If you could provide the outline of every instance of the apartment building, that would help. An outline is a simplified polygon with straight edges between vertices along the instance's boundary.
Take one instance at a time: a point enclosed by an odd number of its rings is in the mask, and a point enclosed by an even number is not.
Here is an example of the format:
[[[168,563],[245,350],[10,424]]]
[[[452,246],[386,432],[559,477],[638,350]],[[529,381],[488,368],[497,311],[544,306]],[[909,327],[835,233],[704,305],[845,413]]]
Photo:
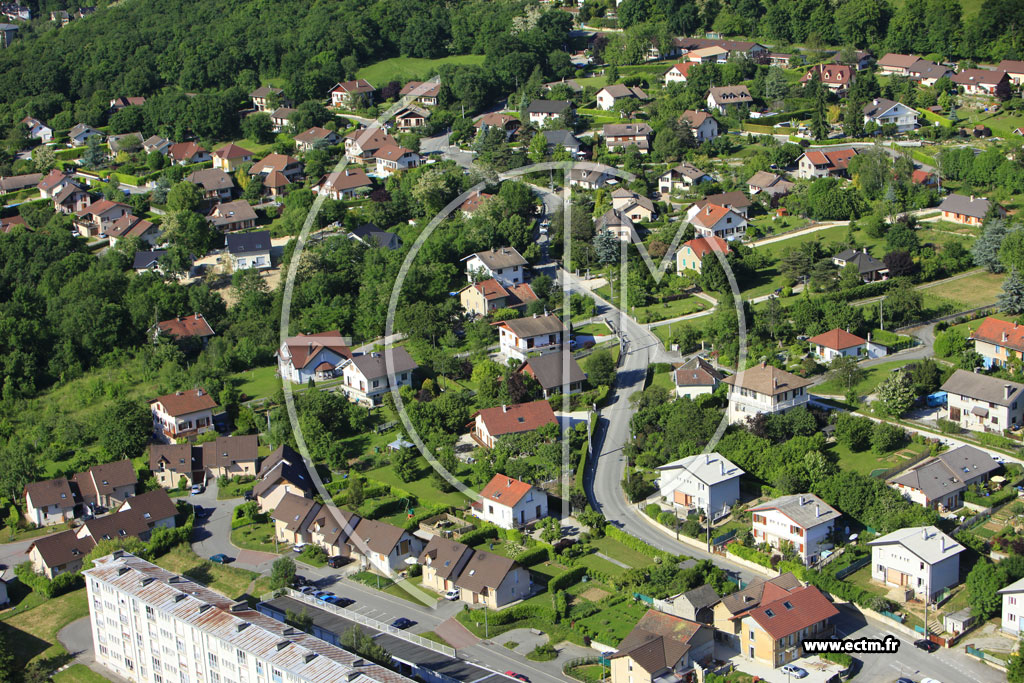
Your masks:
[[[947,391],[948,419],[959,424],[963,428],[978,431],[989,431],[997,433],[1024,422],[1024,384],[1009,381],[975,372],[958,370],[941,386],[942,391]]]

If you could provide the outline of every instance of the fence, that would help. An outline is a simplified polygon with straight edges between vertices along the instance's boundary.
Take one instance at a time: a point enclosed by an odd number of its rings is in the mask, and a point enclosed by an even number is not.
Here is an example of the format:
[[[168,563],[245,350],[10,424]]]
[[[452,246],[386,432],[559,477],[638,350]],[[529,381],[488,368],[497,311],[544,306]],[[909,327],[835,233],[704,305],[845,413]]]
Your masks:
[[[1005,669],[1007,665],[1007,660],[995,656],[984,652],[984,651],[977,649],[970,645],[966,645],[965,648],[966,653],[984,661]]]
[[[840,569],[835,572],[835,578],[842,579],[849,575],[870,564],[871,558],[869,557],[865,557],[855,561],[846,567]]]
[[[642,594],[633,591],[633,597],[638,600],[650,605],[653,605],[654,601],[653,597]]]
[[[929,448],[924,452],[920,453],[906,461],[902,462],[896,466],[887,469],[880,472],[874,472],[870,475],[878,479],[884,480],[898,473],[909,469],[923,461],[931,457],[931,449]]]
[[[313,607],[368,627],[380,632],[388,634],[439,653],[452,657],[457,656],[454,648],[399,629],[349,609],[323,602],[290,588],[286,588],[282,590],[286,596],[309,605]],[[276,597],[277,593],[270,593],[261,597],[262,601],[266,602]]]
[[[879,611],[878,613],[901,624],[905,621],[905,617],[891,612],[885,611]]]
[[[737,534],[737,529],[733,529],[733,530],[712,539],[712,545],[717,546],[722,545],[734,538]]]

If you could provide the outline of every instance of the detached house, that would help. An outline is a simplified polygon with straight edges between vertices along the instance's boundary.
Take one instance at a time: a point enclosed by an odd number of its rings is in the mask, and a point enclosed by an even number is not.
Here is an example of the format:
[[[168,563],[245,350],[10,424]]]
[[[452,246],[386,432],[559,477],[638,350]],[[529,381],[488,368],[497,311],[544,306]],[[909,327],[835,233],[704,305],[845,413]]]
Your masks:
[[[998,591],[1002,598],[1001,623],[1002,632],[1018,637],[1024,629],[1024,579],[1020,579]]]
[[[250,229],[256,226],[258,218],[252,206],[245,200],[241,199],[217,204],[207,217],[208,221],[222,232],[227,232]]]
[[[753,104],[753,99],[745,85],[716,87],[711,88],[707,97],[707,105],[708,109],[715,109],[724,115],[727,113],[729,107],[735,108],[742,105],[749,106]]]
[[[251,163],[253,158],[253,152],[232,143],[230,143],[215,151],[212,156],[213,168],[222,170],[228,173],[233,173],[244,164]]]
[[[420,554],[418,560],[422,567],[423,585],[442,593],[451,590],[459,590],[459,599],[469,604],[482,604],[495,610],[530,595],[531,583],[529,571],[508,558],[484,551],[477,551],[459,542],[434,536]]]
[[[831,64],[820,64],[813,67],[802,77],[800,82],[805,86],[816,77],[822,85],[832,92],[839,94],[845,94],[854,78],[854,72],[851,66]]]
[[[596,100],[597,108],[606,111],[613,109],[615,103],[621,100],[632,99],[636,99],[642,102],[646,102],[649,98],[647,94],[640,88],[618,84],[613,84],[603,88],[596,93]]]
[[[1024,385],[970,371],[956,370],[940,388],[948,394],[948,419],[959,424],[963,428],[978,431],[989,431],[1000,434],[1006,429],[1024,424]]]
[[[377,89],[364,79],[357,79],[336,84],[328,92],[332,107],[355,107],[372,103]]]
[[[673,375],[674,394],[678,397],[687,397],[694,399],[699,395],[713,393],[722,379],[722,374],[709,363],[702,358],[696,356],[675,369]]]
[[[1024,327],[1015,322],[1009,322],[993,317],[987,317],[969,338],[974,342],[974,350],[983,357],[985,369],[1006,367],[1011,358],[1024,358]]]
[[[606,231],[610,232],[614,235],[621,241],[628,242],[632,241],[637,234],[633,220],[623,212],[613,207],[596,219],[595,224],[595,233]]]
[[[143,151],[148,154],[154,151],[159,152],[162,156],[167,156],[171,147],[175,143],[168,139],[157,135],[153,135],[143,141]]]
[[[375,407],[381,405],[384,394],[390,391],[392,386],[391,375],[394,375],[394,387],[412,386],[413,373],[419,366],[404,347],[394,347],[381,353],[375,352],[355,356],[342,362],[341,368],[343,380],[342,389],[349,400],[368,407]]]
[[[898,133],[913,130],[917,127],[918,117],[916,110],[901,103],[882,98],[877,98],[863,106],[864,123],[873,123],[880,127],[888,125],[895,125]]]
[[[713,452],[694,455],[674,461],[658,467],[658,487],[662,497],[685,514],[692,512],[707,512],[714,521],[728,515],[740,496],[740,477],[744,474],[743,470],[718,453]]]
[[[286,130],[290,130],[291,122],[293,117],[297,112],[295,108],[281,106],[275,109],[270,115],[272,127],[272,132],[281,132]]]
[[[908,596],[930,601],[944,589],[959,584],[959,554],[964,550],[963,546],[933,526],[924,526],[900,529],[869,542],[872,552],[871,575],[873,580],[888,586],[896,586],[907,591]]]
[[[497,250],[493,249],[476,253],[462,259],[466,264],[467,279],[470,283],[476,280],[493,278],[503,285],[514,285],[525,282],[525,267],[529,264],[514,247],[504,247]]]
[[[347,133],[344,139],[346,157],[353,163],[363,162],[373,158],[373,153],[385,146],[397,146],[397,141],[390,135],[379,129],[368,129],[364,128]]]
[[[844,149],[821,151],[814,150],[805,152],[798,158],[796,176],[802,179],[812,179],[826,177],[842,177],[846,175],[849,162],[858,152],[853,148]]]
[[[406,148],[395,145],[387,145],[376,150],[373,154],[376,164],[376,175],[383,178],[388,177],[399,171],[406,170],[420,165],[421,158],[419,154]]]
[[[630,146],[636,146],[640,152],[646,154],[650,148],[650,138],[653,132],[648,123],[641,122],[637,123],[615,124],[603,124],[603,134],[608,151],[623,151]]]
[[[987,452],[965,445],[941,454],[916,465],[888,481],[888,485],[896,490],[909,500],[923,506],[942,511],[958,510],[962,506],[964,494],[970,485],[983,483],[1002,467]]]
[[[680,117],[680,121],[686,123],[690,129],[695,139],[698,143],[709,142],[718,137],[720,127],[718,122],[709,112],[690,110],[686,110]]]
[[[737,190],[729,192],[708,195],[703,199],[690,206],[687,212],[687,220],[703,209],[709,204],[713,204],[727,208],[742,216],[744,218],[748,218],[748,212],[752,202],[742,191]]]
[[[868,341],[845,330],[837,328],[810,338],[808,341],[816,358],[823,363],[828,363],[838,356],[860,357],[868,355]]]
[[[192,437],[206,432],[213,428],[213,410],[218,403],[201,388],[187,391],[181,391],[154,399],[149,402],[153,418],[154,431],[163,439],[172,442],[178,439]]]
[[[994,95],[997,88],[1004,82],[1008,87],[1010,83],[1010,77],[1005,71],[982,69],[965,69],[953,75],[951,79],[954,84],[962,88],[965,94],[974,95]]]
[[[784,412],[798,406],[807,406],[810,396],[806,389],[812,382],[762,362],[761,364],[741,371],[736,374],[725,378],[724,382],[730,385],[728,415],[730,424],[740,423],[758,414]]]
[[[226,248],[230,257],[233,270],[241,270],[249,268],[262,269],[270,268],[272,264],[271,253],[272,244],[269,230],[252,232],[228,234],[226,238]]]
[[[689,217],[689,222],[694,228],[697,235],[704,237],[717,237],[729,241],[741,239],[746,235],[747,221],[743,216],[728,208],[714,204],[709,203]]]
[[[842,515],[814,494],[806,493],[781,497],[748,509],[752,514],[752,533],[755,543],[769,543],[773,548],[780,549],[787,544],[796,552],[803,564],[814,565],[820,559],[822,551],[834,548],[832,537],[835,521]]]
[[[702,263],[705,256],[715,251],[720,252],[723,256],[727,256],[731,250],[727,241],[715,236],[708,237],[698,237],[683,243],[676,255],[677,272],[681,273],[686,270],[702,273]]]
[[[168,155],[176,165],[184,165],[204,162],[212,159],[210,153],[201,146],[194,142],[172,144],[168,149]]]
[[[657,681],[675,681],[688,680],[695,675],[695,665],[700,666],[702,671],[710,667],[716,657],[714,629],[704,624],[649,609],[628,635],[619,643],[618,650],[608,658],[612,683],[653,683]]]
[[[276,509],[284,497],[289,494],[312,498],[315,488],[302,456],[287,445],[282,445],[261,463],[259,474],[259,480],[253,488],[253,496],[257,502],[262,513]]]
[[[27,116],[20,121],[28,127],[28,136],[32,139],[37,139],[44,144],[52,141],[53,133],[53,129],[32,117]]]
[[[273,110],[279,102],[283,101],[283,89],[267,85],[263,85],[253,91],[249,94],[254,110],[258,112],[267,112]]]
[[[980,226],[991,209],[999,218],[1005,218],[1007,212],[999,205],[994,203],[987,199],[973,195],[967,196],[953,193],[945,197],[939,207],[943,219],[967,225]]]
[[[1005,71],[1008,75],[1010,80],[1013,85],[1018,86],[1024,84],[1024,61],[1014,60],[1002,60],[996,67],[997,71]]]
[[[507,320],[498,323],[500,355],[506,360],[513,358],[524,361],[533,354],[541,355],[561,351],[566,331],[561,321],[556,315],[545,312],[545,314],[531,317]]]
[[[476,316],[486,316],[497,310],[510,308],[520,310],[524,309],[530,302],[538,299],[529,284],[524,283],[516,285],[504,286],[494,278],[470,284],[459,292],[460,301],[464,309],[469,313]]]
[[[688,162],[683,162],[669,170],[659,177],[659,192],[663,195],[668,195],[674,192],[683,192],[688,190],[698,183],[705,182],[712,182],[714,178]]]
[[[563,388],[567,389],[566,393],[571,394],[579,393],[582,389],[587,376],[573,357],[569,354],[564,352],[556,354],[547,354],[542,356],[529,358],[517,371],[533,377],[540,385],[545,399],[563,393]]]
[[[105,235],[107,230],[111,227],[116,220],[130,214],[131,209],[128,205],[103,199],[97,202],[92,203],[76,212],[74,222],[80,236],[87,238]]]
[[[340,137],[336,132],[317,126],[311,128],[296,135],[294,139],[297,149],[301,151],[308,151],[312,149],[333,146],[338,144],[342,141]]]
[[[395,126],[399,131],[408,132],[425,125],[427,120],[431,115],[430,111],[416,105],[412,104],[402,108],[394,114],[394,118]]]
[[[215,202],[230,200],[234,186],[233,178],[221,168],[208,168],[194,171],[183,179],[200,187],[204,200]]]
[[[613,209],[621,212],[634,222],[644,222],[653,220],[656,215],[656,208],[652,200],[624,188],[618,188],[611,193],[612,205]]]
[[[480,410],[474,416],[474,426],[471,432],[472,438],[480,445],[487,448],[493,448],[500,437],[511,434],[531,432],[549,424],[557,425],[557,421],[549,403],[543,399],[534,402],[511,405],[504,405]]]
[[[485,521],[507,529],[517,528],[535,523],[547,516],[548,510],[547,494],[529,484],[502,474],[496,474],[481,492],[479,500],[473,502],[472,509],[475,515]],[[555,420],[552,412],[549,419]],[[535,404],[546,403],[545,401],[539,401]],[[538,426],[541,418],[537,418]]]
[[[189,316],[178,316],[172,319],[156,323],[149,331],[149,335],[155,343],[161,335],[165,335],[173,340],[190,339],[197,339],[204,343],[215,334],[205,317],[199,312]]]
[[[919,84],[924,87],[932,87],[940,78],[953,78],[954,72],[947,67],[928,60],[921,59],[914,63],[910,68],[909,76]]]
[[[552,152],[560,148],[568,152],[572,159],[579,159],[583,157],[583,144],[570,130],[558,129],[541,131],[540,134],[544,136],[547,146],[547,151]]]
[[[757,171],[747,182],[748,190],[751,195],[755,195],[762,192],[773,197],[786,194],[792,191],[795,186],[792,182],[786,180],[781,176],[777,174],[765,171]]]
[[[275,173],[279,173],[285,177],[288,182],[293,182],[301,178],[303,171],[302,162],[292,156],[278,153],[272,153],[253,163],[249,170],[249,176],[261,176],[265,178]]]
[[[910,67],[920,60],[916,55],[906,55],[894,53],[888,53],[881,58],[877,60],[878,75],[910,76]]]
[[[140,240],[142,246],[153,247],[159,239],[160,231],[156,225],[147,220],[133,215],[129,213],[113,222],[111,226],[106,230],[106,234],[110,240],[110,245],[115,246],[120,239],[136,237]]]
[[[486,132],[490,127],[497,127],[505,131],[506,138],[511,137],[522,125],[518,119],[510,115],[496,112],[483,116],[475,122],[474,126]]]
[[[414,100],[425,106],[432,106],[437,105],[441,87],[441,82],[431,82],[409,81],[403,87],[399,93],[399,97],[413,96]]]
[[[30,483],[25,486],[23,493],[25,501],[25,517],[27,521],[39,527],[50,526],[67,522],[74,518],[74,510],[76,503],[75,497],[66,478],[61,477],[45,481]]]
[[[563,116],[567,119],[571,120],[574,113],[575,106],[571,101],[557,100],[533,100],[528,106],[526,110],[530,123],[534,124],[540,127],[551,121]]]
[[[663,76],[664,85],[667,86],[673,83],[684,83],[688,80],[689,72],[694,64],[693,62],[675,63]]]
[[[780,589],[779,583],[769,583],[763,587],[759,604],[738,614],[734,619],[739,620],[740,634],[740,653],[743,657],[771,667],[779,667],[807,655],[802,644],[809,639],[827,639],[835,630],[829,621],[840,612],[829,599],[817,588],[811,585],[797,587],[790,590]]]
[[[342,363],[352,358],[352,353],[348,344],[349,340],[341,335],[339,329],[317,334],[300,334],[286,339],[275,353],[278,361],[278,376],[295,384],[305,384],[310,380],[321,381],[335,378]]]
[[[105,508],[116,508],[135,495],[138,478],[131,460],[124,459],[94,466],[84,472],[75,474],[72,478],[72,482],[78,489],[81,502],[93,510],[98,507]]]
[[[369,192],[373,187],[372,182],[363,169],[358,167],[346,168],[344,170],[327,174],[312,188],[316,194],[324,195],[334,200],[340,200],[351,199]]]
[[[844,268],[852,263],[856,266],[863,282],[872,282],[887,279],[888,269],[883,262],[871,256],[866,247],[861,250],[849,249],[843,251],[833,257],[831,262],[840,268]]]
[[[100,136],[101,141],[103,136],[100,132],[84,124],[76,124],[69,132],[69,141],[72,147],[77,147],[84,146],[87,142],[89,138],[96,136]]]

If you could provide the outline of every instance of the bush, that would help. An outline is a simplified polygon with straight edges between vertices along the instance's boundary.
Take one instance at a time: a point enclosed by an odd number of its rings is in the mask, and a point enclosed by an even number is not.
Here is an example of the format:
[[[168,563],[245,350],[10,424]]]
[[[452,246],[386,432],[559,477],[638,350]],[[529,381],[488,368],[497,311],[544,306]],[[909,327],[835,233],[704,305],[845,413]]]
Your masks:
[[[620,542],[633,550],[644,554],[654,558],[665,558],[670,557],[670,555],[639,539],[626,533],[611,524],[605,526],[605,533],[608,537]]]
[[[743,559],[753,562],[762,566],[768,567],[772,567],[771,558],[758,550],[735,543],[730,543],[727,547],[727,552],[735,555]]]
[[[959,426],[956,422],[943,418],[941,418],[936,421],[939,431],[944,434],[957,434],[961,431]]]
[[[300,554],[300,557],[318,563],[326,563],[327,557],[326,551],[320,546],[315,544],[311,544],[304,547]]]
[[[537,646],[531,652],[526,655],[526,658],[533,661],[549,661],[555,659],[558,653],[550,643],[545,643]]]
[[[852,656],[848,654],[839,652],[835,653],[829,652],[819,654],[819,658],[844,666],[847,670],[852,666],[853,662]]]
[[[989,447],[994,447],[1008,449],[1014,449],[1018,444],[1014,441],[999,435],[987,432],[983,432],[979,434],[979,439],[982,444]]]
[[[645,513],[651,518],[657,520],[661,511],[661,506],[655,503],[651,503],[645,506]]]
[[[906,431],[901,427],[885,422],[878,422],[873,425],[871,436],[871,444],[873,452],[880,454],[891,452],[895,450],[904,444],[906,440]]]
[[[524,567],[529,567],[542,562],[552,559],[553,552],[551,546],[544,544],[523,551],[513,558],[516,563]]]
[[[548,583],[548,591],[551,593],[568,588],[580,582],[581,578],[589,572],[585,566],[578,566],[553,577]]]
[[[835,436],[838,442],[855,452],[866,451],[871,445],[873,423],[869,418],[856,416],[849,413],[841,413],[836,422]]]
[[[488,524],[465,534],[458,541],[468,546],[472,547],[486,540],[498,538],[498,527]]]

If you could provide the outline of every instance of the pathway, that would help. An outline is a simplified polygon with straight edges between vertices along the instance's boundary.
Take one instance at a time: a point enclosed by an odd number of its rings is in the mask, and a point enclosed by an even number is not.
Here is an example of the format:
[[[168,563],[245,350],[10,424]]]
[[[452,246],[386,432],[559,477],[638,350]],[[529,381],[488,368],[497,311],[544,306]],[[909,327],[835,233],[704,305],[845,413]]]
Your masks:
[[[477,644],[482,641],[452,616],[435,627],[434,632],[440,636],[458,651]]]
[[[616,565],[625,569],[631,569],[631,566],[598,551],[595,555]]]

